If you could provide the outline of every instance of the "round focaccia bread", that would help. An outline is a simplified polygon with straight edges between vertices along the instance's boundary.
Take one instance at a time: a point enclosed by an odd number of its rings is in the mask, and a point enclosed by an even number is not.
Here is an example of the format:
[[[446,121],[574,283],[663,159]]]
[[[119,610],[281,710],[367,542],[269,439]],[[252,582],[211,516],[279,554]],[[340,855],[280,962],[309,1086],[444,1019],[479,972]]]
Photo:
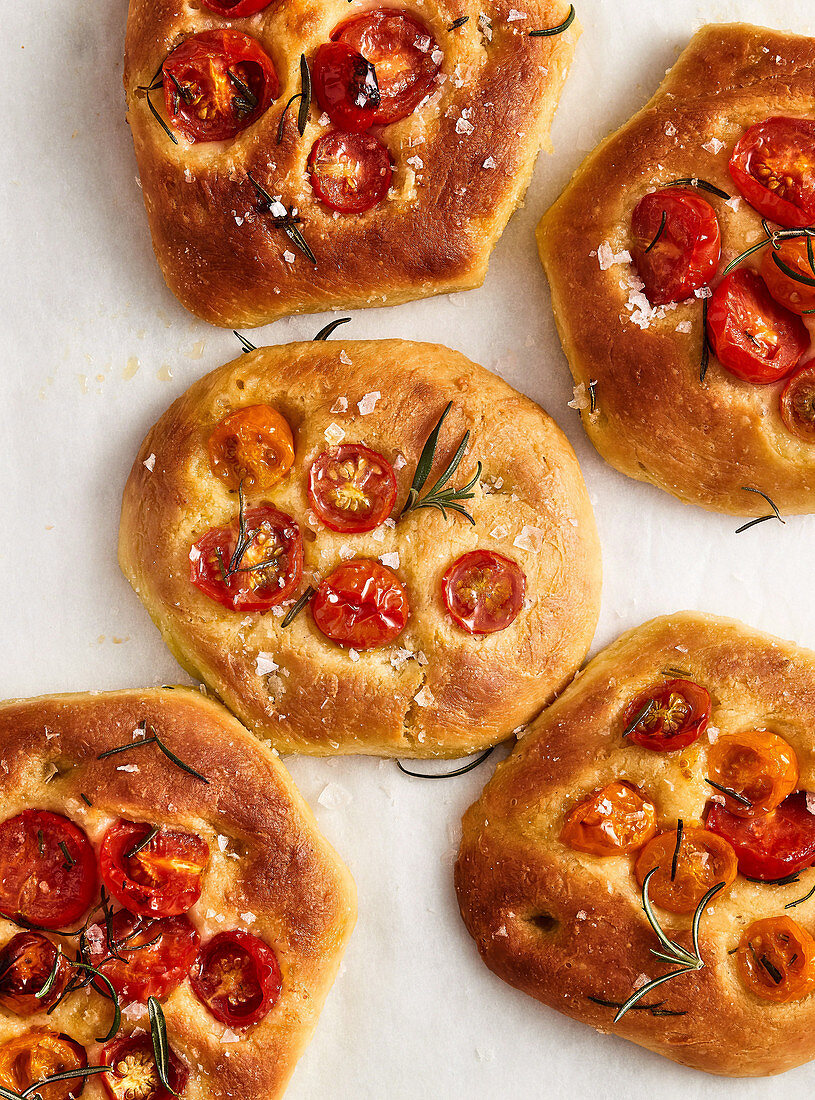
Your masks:
[[[231,327],[262,325],[288,314],[391,304],[481,285],[490,255],[510,215],[522,201],[539,148],[545,145],[580,30],[574,21],[560,33],[531,37],[530,32],[555,28],[567,20],[571,6],[563,0],[533,0],[520,12],[506,0],[410,0],[383,8],[394,25],[385,26],[371,5],[337,0],[273,0],[253,15],[241,16],[246,0],[237,5],[190,3],[180,0],[130,0],[124,74],[130,124],[155,252],[167,283],[185,307],[211,323]],[[351,41],[358,64],[351,67],[352,101],[376,86],[389,121],[350,120],[321,106],[322,71],[341,79],[317,58],[336,32]],[[264,89],[258,60],[240,61],[220,74],[223,111],[215,111],[217,140],[189,140],[187,134],[202,127],[183,118],[207,112],[196,41],[164,67],[172,52],[198,34],[222,62],[264,52],[267,75]],[[301,56],[311,68],[314,93],[298,118],[303,86]],[[372,19],[361,32],[343,32],[350,19]],[[222,32],[251,38],[223,45]],[[235,78],[251,92],[253,108]]]
[[[756,1076],[782,1072],[815,1056],[815,939],[815,816],[808,791],[815,789],[815,653],[722,618],[687,612],[653,620],[628,633],[598,655],[533,726],[464,816],[463,837],[455,874],[460,910],[485,962],[502,979],[546,1004],[603,1032],[619,1035],[686,1065],[723,1075]],[[691,926],[695,905],[699,921],[698,951],[692,960],[656,958],[654,950],[665,951],[643,909],[645,872],[658,866],[646,887],[653,915],[669,939],[694,954]],[[643,701],[667,692],[672,700],[643,717]],[[777,932],[773,947],[760,940],[766,919]],[[635,991],[642,997],[617,1023],[615,1016]],[[706,902],[703,892],[723,881],[726,887]],[[655,987],[647,983],[675,970],[679,975]],[[649,812],[632,810],[637,798],[651,805]],[[786,769],[773,772],[786,753]],[[696,693],[694,710],[683,707]],[[750,744],[766,746],[751,756]],[[604,844],[597,828],[609,829]]]
[[[168,1100],[170,1093],[161,1087],[151,1039],[166,1026],[169,1083],[184,1100],[280,1097],[315,1026],[355,920],[355,887],[348,871],[320,833],[313,816],[279,761],[219,705],[187,688],[51,696],[0,703],[0,1085],[17,1091],[56,1071],[113,1063],[117,1075],[88,1076],[82,1099]],[[81,1078],[49,1086],[42,1095],[58,1100],[80,1095]],[[67,959],[90,964],[103,976],[90,988],[87,969],[65,962],[51,963],[55,944]],[[115,1023],[110,991],[114,988],[122,1018],[114,1038]]]
[[[804,236],[786,244],[804,256],[800,282],[785,280],[774,262],[758,209],[743,196],[749,193],[768,216],[768,232],[777,233],[799,219],[773,196],[815,185],[815,128],[809,120],[815,108],[815,40],[744,24],[707,26],[697,33],[650,102],[585,160],[564,192],[540,222],[538,240],[563,346],[576,384],[576,397],[585,430],[603,457],[624,474],[653,483],[689,503],[738,515],[766,515],[767,505],[753,489],[766,493],[783,513],[810,513],[815,507],[815,373],[807,371],[795,381],[797,412],[781,415],[782,398],[798,353],[805,364],[811,354],[809,333],[800,315],[814,275],[807,261]],[[704,202],[720,226],[721,259],[714,243],[706,285],[681,292],[687,300],[658,305],[644,280],[646,241],[638,238],[631,220],[642,213],[645,196],[656,192],[647,239],[659,255],[660,197],[673,181],[696,179],[703,187],[679,187],[681,204]],[[728,164],[737,146],[746,151],[755,137],[780,124],[786,133],[804,118],[786,151],[765,140],[766,163],[753,155],[753,170],[776,189],[768,190],[741,167],[733,177]],[[756,269],[781,286],[781,301],[798,300],[795,314],[768,297]],[[786,367],[772,363],[777,338],[795,348]],[[740,318],[728,308],[727,286],[748,302]],[[724,278],[728,263],[762,240],[765,246],[743,260]],[[814,224],[815,208],[807,199],[798,224]],[[722,317],[730,316],[735,330],[721,336]],[[793,174],[785,181],[772,176],[773,166]],[[723,197],[704,188],[705,181],[727,193]],[[677,242],[662,237],[666,252]],[[756,384],[756,370],[766,384]]]
[[[599,544],[586,489],[570,444],[547,414],[496,376],[443,346],[399,341],[314,341],[251,351],[194,384],[153,427],[139,451],[124,493],[119,549],[120,564],[174,653],[190,674],[202,680],[256,733],[282,750],[319,754],[354,753],[423,757],[464,755],[502,740],[531,718],[563,687],[585,656],[596,624],[600,590]],[[230,463],[231,485],[213,465],[211,447],[235,417],[252,417],[259,403],[292,434],[286,474],[266,492]],[[229,582],[243,587],[233,603],[222,598],[242,512],[250,534],[269,507],[291,537],[273,535],[283,566],[266,571],[270,555],[253,544]],[[418,499],[437,499],[445,509],[421,506],[404,513],[422,453],[434,460]],[[330,494],[314,497],[313,478],[326,462],[332,475],[352,479]],[[447,592],[450,570],[475,551],[477,571]],[[230,531],[218,566],[210,532]],[[435,483],[452,462],[451,478],[434,494]],[[338,596],[340,577],[350,578],[351,594]],[[295,614],[297,597],[307,598],[317,588],[310,604]],[[372,466],[380,473],[373,487],[363,479]],[[447,410],[434,450],[431,433]],[[262,568],[240,573],[255,561]]]

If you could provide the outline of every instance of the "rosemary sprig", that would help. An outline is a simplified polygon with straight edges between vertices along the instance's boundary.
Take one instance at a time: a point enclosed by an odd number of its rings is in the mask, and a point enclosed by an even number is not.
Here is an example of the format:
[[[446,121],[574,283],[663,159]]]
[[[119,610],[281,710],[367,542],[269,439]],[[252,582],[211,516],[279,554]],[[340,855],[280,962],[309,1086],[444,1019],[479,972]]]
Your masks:
[[[172,1089],[169,1078],[170,1067],[169,1058],[169,1046],[167,1038],[166,1021],[160,1004],[155,997],[151,996],[148,999],[148,1010],[155,1063],[161,1084],[174,1095],[179,1095]]]
[[[114,1009],[114,1018],[109,1031],[103,1038],[97,1038],[97,1042],[102,1043],[109,1042],[117,1033],[121,1024],[121,1010],[117,993],[114,987],[107,976],[80,957],[76,961],[66,960],[69,965],[87,972],[91,976],[91,982],[96,986],[94,979],[103,981],[108,990],[109,998],[112,1002]]]
[[[590,379],[588,383],[588,391],[590,403],[589,412],[591,415],[597,411],[597,405],[596,392],[598,383],[596,379]]]
[[[546,37],[558,35],[568,29],[574,21],[576,16],[576,12],[573,3],[565,20],[559,25],[553,28],[541,29],[530,31],[528,37]]]
[[[256,346],[250,341],[235,330],[232,330],[234,334],[241,344],[243,353],[247,353],[252,351],[257,350]]]
[[[777,230],[773,231],[765,219],[762,219],[762,225],[765,235],[764,239],[753,245],[737,256],[726,266],[722,274],[726,277],[733,269],[750,256],[770,245],[776,253],[780,246],[779,241],[807,238],[809,240],[815,236],[815,228],[803,227]]]
[[[49,974],[40,990],[34,994],[36,999],[41,1000],[48,996],[52,989],[56,980],[62,955],[57,947],[54,963]]]
[[[476,472],[469,482],[459,489],[453,487],[443,488],[456,471],[464,455],[470,436],[469,429],[465,434],[455,454],[445,470],[424,497],[419,497],[432,468],[441,428],[452,405],[452,400],[446,406],[425,444],[420,456],[409,493],[401,515],[426,507],[439,509],[447,519],[447,508],[462,515],[474,526],[476,521],[460,502],[474,498],[475,494],[471,491],[481,476],[482,466],[478,461]]]
[[[38,853],[42,857],[44,854],[44,834],[42,829],[41,828],[37,830]]]
[[[673,882],[675,881],[678,868],[678,863],[683,836],[684,825],[683,824],[683,819],[679,818],[677,822],[676,837],[676,843],[671,865],[670,881]]]
[[[778,508],[769,496],[760,490],[751,487],[743,486],[742,490],[757,494],[763,498],[770,506],[772,510],[772,514],[767,515],[755,518],[737,528],[735,532],[737,534],[741,533],[751,528],[756,525],[776,518],[784,526],[786,521],[781,516]]]
[[[648,254],[659,241],[665,229],[667,221],[667,211],[663,211],[662,216],[661,223],[654,238],[644,251],[644,254]]]
[[[707,192],[725,200],[730,200],[731,196],[727,192],[706,180],[695,177],[688,177],[673,180],[666,184],[665,187],[675,187],[690,186]]]
[[[300,62],[301,84],[301,91],[293,95],[285,105],[278,125],[277,136],[277,144],[282,144],[285,130],[285,123],[288,111],[292,104],[299,99],[300,103],[298,114],[298,129],[300,136],[304,136],[312,101],[312,86],[310,70],[305,55],[301,54]]]
[[[622,736],[625,738],[629,737],[635,730],[640,723],[652,712],[656,705],[656,700],[652,698],[645,704],[635,716],[624,731]]]
[[[71,1079],[86,1078],[91,1076],[110,1072],[110,1066],[92,1066],[70,1071],[54,1074],[44,1078],[21,1093],[16,1093],[0,1087],[0,1097],[11,1098],[11,1100],[43,1100],[38,1090],[49,1084]]]
[[[247,171],[247,177],[259,196],[258,211],[271,214],[275,226],[283,229],[291,241],[306,257],[310,262],[316,265],[318,260],[299,229],[302,219],[295,215],[293,211],[286,210],[281,202],[276,202],[268,192]],[[273,214],[273,209],[277,204],[284,210],[283,214]]]
[[[743,877],[754,884],[782,886],[796,883],[800,880],[800,876],[799,872],[794,872],[786,876],[780,878],[767,880],[744,875]]]
[[[704,384],[710,361],[710,343],[708,335],[708,321],[709,299],[704,297],[703,302],[702,333],[702,349],[700,363],[700,373],[699,371],[700,384]]]
[[[450,32],[454,31],[468,22],[470,17],[467,15],[456,18],[446,29]]]
[[[648,1011],[653,1017],[675,1017],[687,1015],[686,1011],[681,1011],[666,1009],[662,1007],[666,1002],[662,1001],[647,1005],[639,1004],[632,1005],[631,1011]],[[589,995],[586,999],[602,1007],[606,1007],[618,1009],[622,1007],[623,1003]]]
[[[281,628],[287,628],[290,624],[303,609],[315,594],[317,590],[310,584],[296,602],[289,610],[281,622]]]
[[[786,904],[783,909],[790,909],[806,902],[815,895],[815,885],[805,896],[804,896]]]
[[[141,841],[132,847],[125,855],[124,859],[129,859],[134,857],[151,843],[151,841],[159,834],[159,826],[153,826]]]
[[[142,93],[145,97],[149,108],[154,117],[159,124],[173,143],[177,145],[178,141],[154,105],[151,98],[151,93],[159,88],[163,88],[163,61],[153,77],[149,85],[145,86],[137,86],[136,91]],[[176,85],[176,95],[183,95],[184,91],[173,76],[172,78]],[[162,79],[159,79],[159,74],[162,74]]]
[[[810,287],[815,287],[815,279],[804,275],[783,261],[777,251],[773,251],[772,259],[776,266],[786,275],[793,280]],[[811,237],[806,237],[808,250],[809,252],[812,248],[812,242]]]
[[[179,758],[166,746],[154,728],[150,727],[152,731],[151,735],[140,740],[105,751],[96,758],[101,760],[114,755],[151,744],[156,744],[160,751],[177,766],[195,778],[208,785],[209,780]],[[139,728],[146,731],[147,723],[143,721],[139,724]]]
[[[326,341],[336,329],[340,326],[351,321],[351,317],[342,317],[334,320],[325,326],[317,333],[313,339],[315,341]]]
[[[705,777],[705,783],[747,808],[752,808],[752,802],[745,796],[731,788],[721,785]]]
[[[76,862],[70,854],[65,841],[60,841],[59,845],[65,857],[65,862],[63,865],[64,870],[71,870],[75,863]]]
[[[232,103],[235,109],[238,114],[247,115],[258,106],[258,98],[246,84],[230,70],[227,69],[227,77],[237,90],[238,94],[232,98]]]
[[[439,773],[425,773],[412,771],[404,767],[402,763],[398,760],[396,762],[398,769],[407,775],[416,778],[433,780],[454,778],[469,773],[487,760],[494,750],[495,745],[486,750],[473,761],[451,772]]]
[[[238,538],[228,565],[224,561],[220,548],[216,549],[216,557],[223,581],[227,585],[233,576],[239,573],[250,573],[262,571],[277,564],[277,557],[280,551],[274,551],[271,557],[250,566],[244,567],[242,563],[250,547],[258,534],[259,528],[247,529],[246,517],[245,496],[243,488],[243,480],[238,485],[239,504],[238,523]]]
[[[92,808],[93,804],[87,795],[83,793],[79,793],[81,798],[89,808]]]

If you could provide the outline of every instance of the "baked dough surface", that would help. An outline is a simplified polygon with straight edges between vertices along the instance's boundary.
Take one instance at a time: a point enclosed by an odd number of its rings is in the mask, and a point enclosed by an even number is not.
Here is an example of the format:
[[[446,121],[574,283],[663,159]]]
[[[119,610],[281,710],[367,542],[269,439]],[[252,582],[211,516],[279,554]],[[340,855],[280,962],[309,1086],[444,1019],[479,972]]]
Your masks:
[[[732,148],[748,127],[772,116],[811,117],[815,106],[815,39],[743,24],[702,27],[670,72],[652,100],[585,160],[558,201],[542,219],[537,233],[540,252],[550,283],[559,332],[582,403],[589,381],[596,381],[596,412],[581,411],[584,428],[604,459],[627,475],[655,484],[687,502],[738,515],[766,515],[767,504],[743,486],[765,491],[786,514],[815,512],[815,448],[786,430],[779,414],[780,383],[762,387],[739,380],[723,368],[712,353],[704,385],[700,384],[703,329],[701,300],[651,312],[643,295],[636,296],[634,266],[614,259],[631,247],[631,212],[641,197],[679,178],[700,177],[739,197],[727,168]],[[722,270],[730,260],[764,237],[759,216],[745,200],[731,204],[701,192],[714,205],[722,230]],[[597,249],[603,249],[608,267],[601,271]]]
[[[119,550],[121,566],[178,659],[191,674],[203,680],[254,732],[282,750],[319,754],[354,753],[423,757],[464,755],[502,740],[534,716],[566,684],[585,656],[597,621],[600,590],[600,552],[591,506],[573,450],[555,424],[539,407],[489,372],[443,346],[397,341],[358,342],[335,339],[257,349],[208,375],[192,386],[151,429],[136,458],[124,494]],[[262,497],[299,522],[304,542],[303,591],[348,558],[386,558],[409,591],[410,615],[405,631],[389,646],[352,653],[328,641],[314,625],[308,608],[282,629],[283,604],[262,615],[233,612],[205,596],[190,583],[190,548],[209,528],[231,521],[238,513],[237,495],[211,474],[206,445],[213,426],[233,410],[258,403],[269,403],[285,416],[295,436],[295,464],[286,478]],[[342,535],[326,529],[310,509],[305,484],[312,460],[340,439],[342,443],[361,442],[383,455],[395,467],[398,489],[391,520],[368,534]],[[516,561],[526,573],[526,604],[510,627],[482,638],[466,633],[448,615],[440,595],[441,577],[452,561],[478,545]],[[476,523],[425,507],[399,519],[422,448],[448,402],[453,403],[440,436],[428,489],[450,461],[468,429],[471,441],[451,484],[464,485],[483,464],[481,480],[467,504]],[[376,393],[373,410],[363,416],[358,403]]]
[[[592,1003],[591,996],[620,1004],[643,982],[672,969],[649,953],[658,943],[643,913],[630,855],[598,857],[571,850],[558,839],[566,812],[587,794],[619,777],[642,787],[657,806],[661,829],[700,820],[711,791],[704,781],[707,749],[716,736],[764,726],[788,740],[799,757],[801,790],[815,788],[815,653],[751,629],[733,620],[687,612],[655,619],[630,632],[599,654],[537,721],[464,817],[463,838],[456,869],[456,886],[463,919],[488,967],[510,984],[567,1015],[633,1041],[681,1063],[721,1075],[756,1076],[782,1072],[815,1057],[813,998],[781,1005],[758,999],[741,982],[732,955],[743,929],[756,919],[784,914],[784,905],[807,894],[815,885],[815,868],[801,872],[800,880],[790,885],[755,884],[739,875],[730,891],[706,910],[700,925],[704,968],[664,984],[646,999],[685,1015],[653,1017],[648,1011],[632,1011],[613,1027],[614,1009]],[[688,749],[662,755],[622,741],[624,711],[631,699],[676,666],[710,691],[713,701],[710,722],[713,729]],[[815,897],[789,913],[810,930],[815,920]],[[669,935],[689,927],[690,919],[656,910]]]

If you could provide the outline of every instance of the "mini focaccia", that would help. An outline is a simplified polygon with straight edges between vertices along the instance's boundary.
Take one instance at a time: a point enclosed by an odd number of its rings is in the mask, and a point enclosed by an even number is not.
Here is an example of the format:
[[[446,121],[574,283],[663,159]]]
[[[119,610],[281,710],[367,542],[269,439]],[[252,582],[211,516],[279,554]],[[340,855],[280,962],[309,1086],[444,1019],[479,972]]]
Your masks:
[[[314,818],[280,762],[218,704],[187,688],[47,696],[0,703],[0,1094],[7,1098],[40,1094],[44,1100],[206,1100],[281,1098],[336,975],[356,914],[355,888],[349,873],[317,828]]]
[[[263,325],[286,314],[391,304],[481,285],[490,254],[514,209],[522,202],[540,146],[548,144],[552,118],[580,35],[572,7],[563,0],[531,0],[518,10],[507,0],[411,0],[379,6],[345,0],[200,0],[130,0],[124,74],[129,117],[155,252],[168,285],[185,307],[213,324],[234,327]]]
[[[626,634],[598,655],[530,729],[464,817],[463,837],[455,874],[461,913],[488,967],[513,986],[602,1032],[619,1035],[688,1066],[727,1076],[761,1076],[782,1072],[815,1057],[815,753],[815,654],[727,619],[686,612],[653,620]]]
[[[577,462],[565,437],[545,412],[494,375],[443,346],[397,341],[315,341],[253,350],[194,384],[153,427],[139,451],[124,493],[119,551],[122,568],[182,665],[209,686],[255,733],[287,751],[457,757],[495,744],[538,713],[580,666],[596,626],[600,588],[599,546],[591,507]]]
[[[815,512],[815,376],[811,336],[815,306],[815,121],[815,40],[744,24],[707,26],[698,32],[647,106],[588,157],[538,228],[539,250],[549,279],[559,331],[576,385],[575,396],[586,432],[603,457],[626,475],[655,484],[687,502],[738,515],[767,514],[766,494],[782,513]]]

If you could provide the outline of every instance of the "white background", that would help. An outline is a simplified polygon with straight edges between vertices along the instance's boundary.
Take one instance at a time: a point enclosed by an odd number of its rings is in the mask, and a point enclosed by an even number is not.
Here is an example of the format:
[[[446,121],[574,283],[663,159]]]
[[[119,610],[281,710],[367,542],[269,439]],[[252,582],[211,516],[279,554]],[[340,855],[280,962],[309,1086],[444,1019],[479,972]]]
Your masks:
[[[137,446],[152,422],[195,378],[237,355],[233,334],[214,329],[185,313],[165,287],[152,254],[125,114],[121,77],[125,0],[51,0],[47,5],[5,1],[2,14],[0,185],[0,335],[0,496],[3,506],[0,540],[0,697],[178,682],[183,677],[117,567],[115,553],[120,493]],[[497,1100],[510,1096],[663,1098],[801,1096],[815,1081],[815,1068],[801,1068],[776,1081],[734,1082],[705,1077],[565,1019],[507,987],[484,968],[457,915],[451,873],[461,814],[487,779],[491,765],[449,783],[425,783],[402,776],[393,763],[367,759],[299,760],[288,763],[325,830],[353,870],[360,892],[360,922],[313,1042],[296,1071],[287,1099],[440,1097]],[[514,217],[494,255],[484,289],[446,299],[357,313],[342,332],[357,338],[399,337],[447,343],[496,371],[542,404],[565,430],[576,449],[595,505],[606,565],[603,608],[595,649],[653,615],[685,607],[724,613],[815,648],[812,581],[813,517],[764,524],[736,537],[737,521],[689,507],[607,468],[587,442],[569,402],[573,385],[552,322],[547,286],[535,254],[534,224],[590,148],[643,104],[695,29],[706,21],[741,19],[815,34],[813,0],[578,0],[584,33],[554,128],[555,156],[541,158],[525,208]],[[310,338],[328,317],[284,320],[251,336],[259,344]]]

